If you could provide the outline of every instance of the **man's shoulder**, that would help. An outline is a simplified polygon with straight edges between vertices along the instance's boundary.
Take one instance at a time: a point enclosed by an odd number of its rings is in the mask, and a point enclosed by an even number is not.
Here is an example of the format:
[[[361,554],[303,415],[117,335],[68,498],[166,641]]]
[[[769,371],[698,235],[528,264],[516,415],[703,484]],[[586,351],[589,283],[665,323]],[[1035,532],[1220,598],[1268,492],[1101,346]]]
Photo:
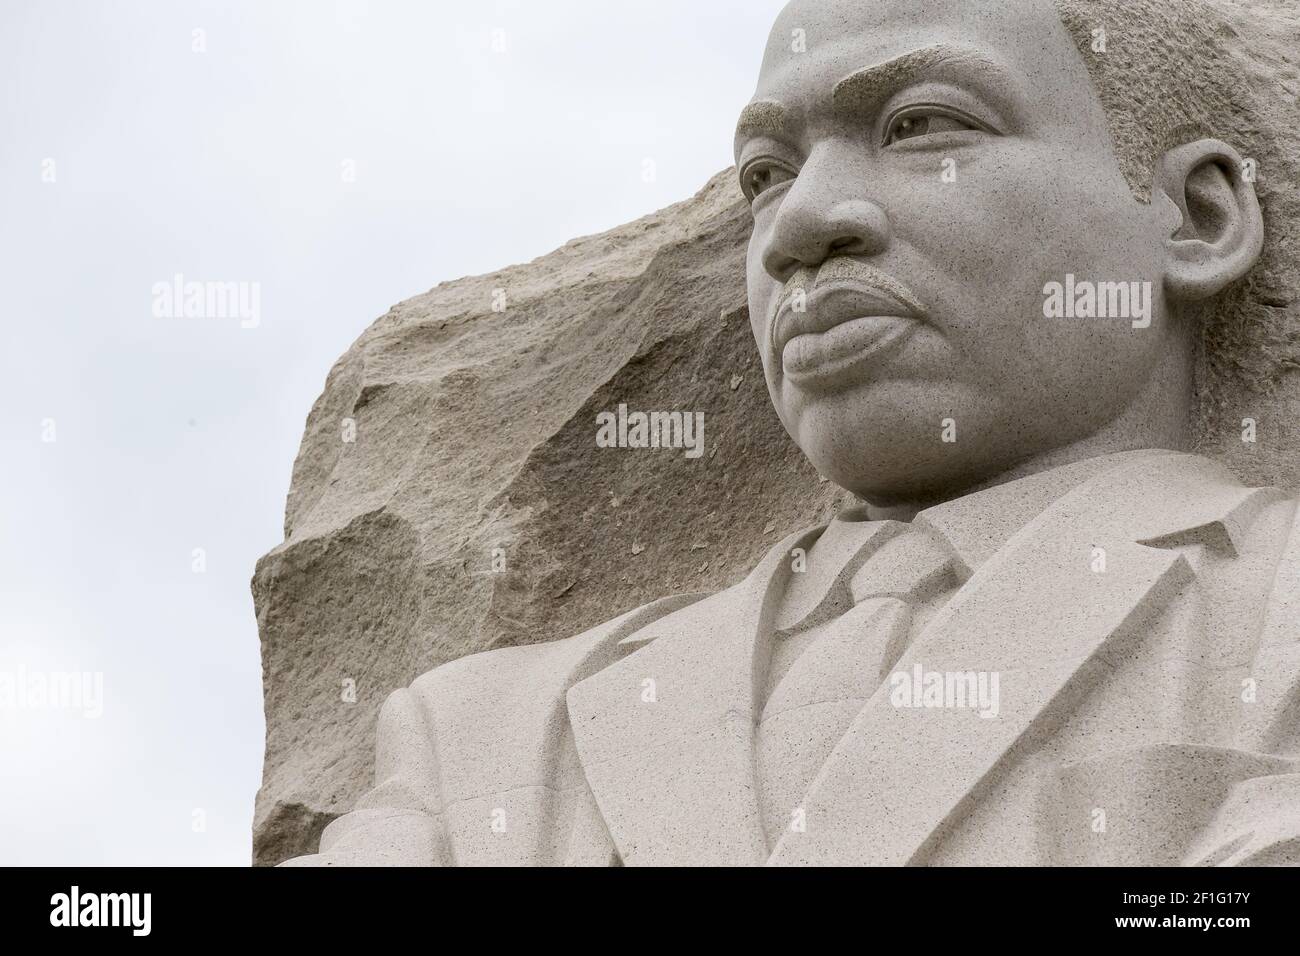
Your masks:
[[[1273,486],[1251,486],[1240,480],[1224,463],[1202,455],[1182,452],[1153,450],[1131,454],[1121,463],[1084,482],[1045,514],[1090,513],[1095,523],[1149,545],[1167,547],[1200,543],[1234,557],[1265,541],[1276,545],[1278,535],[1290,533],[1296,522],[1297,491]]]
[[[1195,455],[1182,455],[1168,463],[1183,481],[1171,481],[1164,490],[1163,500],[1155,510],[1181,511],[1205,520],[1204,528],[1192,529],[1211,532],[1205,536],[1205,542],[1234,557],[1267,556],[1275,563],[1293,553],[1297,545],[1297,529],[1300,525],[1300,501],[1296,489],[1277,486],[1256,486],[1242,481],[1223,463]]]

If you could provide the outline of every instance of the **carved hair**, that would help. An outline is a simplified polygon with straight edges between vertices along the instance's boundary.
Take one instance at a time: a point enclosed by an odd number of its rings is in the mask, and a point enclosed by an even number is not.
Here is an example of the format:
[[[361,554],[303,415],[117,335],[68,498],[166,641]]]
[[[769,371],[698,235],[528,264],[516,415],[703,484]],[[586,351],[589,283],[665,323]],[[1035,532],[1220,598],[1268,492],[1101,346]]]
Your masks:
[[[1197,434],[1200,443],[1213,443],[1215,433],[1237,428],[1242,414],[1250,415],[1257,398],[1271,394],[1289,368],[1300,368],[1300,105],[1300,5],[1294,0],[1054,0],[1062,20],[1077,42],[1107,114],[1120,166],[1137,199],[1149,203],[1155,163],[1164,152],[1178,144],[1209,137],[1221,139],[1258,164],[1256,188],[1265,219],[1266,245],[1259,263],[1249,275],[1222,292],[1199,312],[1203,325],[1197,372],[1199,403]],[[1105,30],[1105,52],[1094,50],[1095,30]]]

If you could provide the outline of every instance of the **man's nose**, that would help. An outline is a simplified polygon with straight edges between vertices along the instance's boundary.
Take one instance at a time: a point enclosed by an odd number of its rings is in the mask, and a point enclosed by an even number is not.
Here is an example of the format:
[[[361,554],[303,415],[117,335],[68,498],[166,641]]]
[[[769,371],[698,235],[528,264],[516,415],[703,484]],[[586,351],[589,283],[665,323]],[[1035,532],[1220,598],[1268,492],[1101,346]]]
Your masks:
[[[877,255],[888,246],[891,236],[891,227],[887,213],[881,206],[866,198],[835,195],[835,187],[827,181],[801,181],[802,175],[781,201],[767,246],[762,255],[763,268],[777,281],[785,282],[801,267],[816,268],[829,258],[839,255]]]

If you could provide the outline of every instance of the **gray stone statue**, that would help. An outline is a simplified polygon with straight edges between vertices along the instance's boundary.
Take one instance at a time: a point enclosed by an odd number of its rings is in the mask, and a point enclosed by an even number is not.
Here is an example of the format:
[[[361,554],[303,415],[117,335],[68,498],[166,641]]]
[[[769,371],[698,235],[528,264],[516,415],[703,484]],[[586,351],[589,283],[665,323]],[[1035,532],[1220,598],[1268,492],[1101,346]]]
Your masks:
[[[1297,156],[1297,130],[1260,76],[1297,76],[1294,54],[1249,33],[1252,17],[1297,18],[1278,6],[1202,0],[795,0],[779,17],[736,135],[736,169],[754,215],[746,279],[754,338],[776,415],[817,470],[863,503],[775,545],[744,581],[723,591],[661,599],[564,641],[481,652],[438,668],[390,696],[379,718],[376,786],[295,865],[662,864],[1300,864],[1300,530],[1294,493],[1242,486],[1222,465],[1190,452],[1209,421],[1252,419],[1222,399],[1230,377],[1266,381],[1297,363],[1297,195],[1259,189],[1278,155]]]

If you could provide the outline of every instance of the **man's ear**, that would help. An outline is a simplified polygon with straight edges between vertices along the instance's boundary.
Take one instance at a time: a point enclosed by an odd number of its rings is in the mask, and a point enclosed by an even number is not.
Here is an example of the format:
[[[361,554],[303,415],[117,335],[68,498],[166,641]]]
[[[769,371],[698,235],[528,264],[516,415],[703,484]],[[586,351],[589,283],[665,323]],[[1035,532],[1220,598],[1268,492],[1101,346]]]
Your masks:
[[[1165,288],[1173,300],[1194,301],[1209,298],[1250,271],[1260,257],[1264,243],[1264,224],[1252,181],[1248,181],[1240,155],[1230,146],[1218,140],[1207,139],[1175,147],[1163,156],[1156,173],[1155,187],[1178,207],[1183,221],[1166,242]]]

